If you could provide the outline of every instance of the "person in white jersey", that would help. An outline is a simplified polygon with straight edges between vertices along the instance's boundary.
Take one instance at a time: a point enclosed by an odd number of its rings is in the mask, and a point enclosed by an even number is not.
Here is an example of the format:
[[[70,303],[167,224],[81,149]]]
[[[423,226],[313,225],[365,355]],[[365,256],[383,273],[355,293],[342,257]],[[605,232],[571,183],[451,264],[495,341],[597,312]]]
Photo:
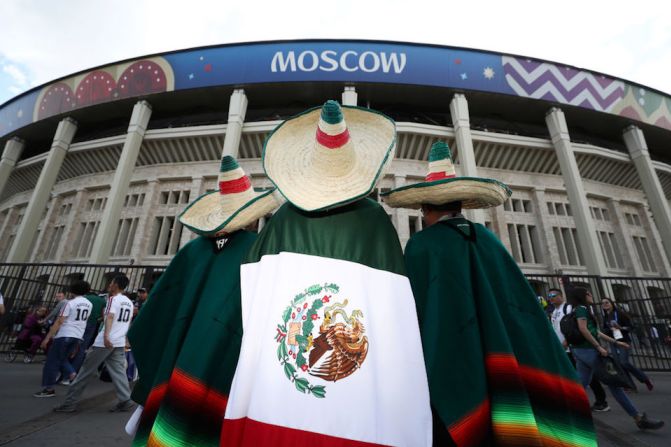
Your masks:
[[[103,319],[104,325],[87,354],[79,373],[69,389],[64,403],[53,410],[57,412],[74,412],[83,392],[91,379],[95,376],[99,366],[105,362],[117,394],[118,402],[110,411],[129,411],[134,405],[130,399],[130,388],[126,376],[126,367],[125,354],[126,338],[133,311],[133,302],[123,293],[129,283],[128,277],[120,274],[112,279],[108,287],[109,296],[107,305]]]
[[[53,338],[53,343],[48,351],[42,377],[42,390],[32,395],[37,398],[53,397],[55,393],[54,387],[58,380],[59,376],[70,382],[75,379],[76,373],[70,362],[70,356],[78,348],[83,336],[87,321],[92,309],[92,303],[82,296],[90,292],[90,285],[85,281],[76,281],[70,286],[67,300],[55,322],[41,344],[42,349],[46,349],[48,343]]]

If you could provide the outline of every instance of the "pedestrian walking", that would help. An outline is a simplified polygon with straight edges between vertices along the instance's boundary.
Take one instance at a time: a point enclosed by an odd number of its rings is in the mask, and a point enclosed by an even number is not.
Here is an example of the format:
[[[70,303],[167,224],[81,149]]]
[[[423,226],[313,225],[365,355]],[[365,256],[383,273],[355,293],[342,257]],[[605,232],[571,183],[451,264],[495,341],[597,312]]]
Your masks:
[[[55,339],[47,354],[47,358],[43,369],[42,384],[42,390],[32,395],[39,398],[52,397],[56,394],[54,387],[60,377],[69,384],[75,378],[76,373],[70,361],[70,357],[78,348],[84,334],[86,323],[91,311],[92,305],[83,295],[89,292],[90,287],[86,281],[78,281],[69,286],[69,298],[65,300],[60,313],[46,336],[39,346],[45,350],[51,338]]]
[[[609,298],[603,298],[601,303],[602,309],[602,332],[616,340],[631,345],[631,341],[630,332],[633,327],[632,320],[628,313],[615,304],[615,302]],[[645,384],[648,390],[651,392],[654,386],[650,378],[642,371],[631,363],[629,359],[630,348],[625,348],[616,344],[612,344],[611,349],[614,357],[617,358],[621,366],[641,383]]]
[[[123,293],[129,282],[128,278],[124,275],[117,275],[111,281],[108,287],[109,297],[104,316],[104,326],[96,338],[92,347],[87,354],[81,369],[75,380],[71,385],[63,404],[55,408],[55,412],[74,412],[83,392],[91,379],[95,377],[99,366],[104,362],[114,385],[117,396],[119,402],[109,411],[129,411],[134,405],[130,399],[130,390],[126,374],[126,363],[125,356],[126,336],[129,326],[133,309],[133,303]]]
[[[618,341],[598,330],[596,321],[588,307],[593,304],[593,296],[586,288],[576,287],[569,292],[569,301],[574,307],[579,330],[583,337],[583,341],[571,345],[571,350],[576,359],[577,369],[582,385],[586,388],[599,365],[599,356],[608,356],[608,350],[600,344],[600,340],[616,344],[622,348],[628,348],[628,344],[622,341]],[[633,418],[637,426],[641,429],[658,429],[665,425],[663,421],[649,418],[645,413],[638,410],[621,387],[608,385],[610,392],[623,409]]]

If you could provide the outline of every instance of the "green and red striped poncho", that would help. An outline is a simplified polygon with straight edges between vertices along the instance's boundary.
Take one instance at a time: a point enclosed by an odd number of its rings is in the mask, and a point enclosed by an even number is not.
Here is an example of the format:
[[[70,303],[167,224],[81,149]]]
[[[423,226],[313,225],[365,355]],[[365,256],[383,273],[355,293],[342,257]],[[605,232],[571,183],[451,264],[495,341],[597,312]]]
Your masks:
[[[229,236],[221,250],[215,239],[200,237],[192,241],[180,250],[151,291],[149,298],[130,328],[128,335],[139,371],[140,378],[133,391],[132,399],[144,406],[133,446],[217,446],[230,389],[239,353],[242,334],[239,273],[240,263],[256,238],[256,234],[239,231]]]
[[[537,301],[534,293],[517,265],[497,238],[482,225],[472,224],[462,217],[439,222],[414,235],[405,249],[406,266],[416,301],[430,390],[432,406],[458,446],[597,446],[587,396]]]

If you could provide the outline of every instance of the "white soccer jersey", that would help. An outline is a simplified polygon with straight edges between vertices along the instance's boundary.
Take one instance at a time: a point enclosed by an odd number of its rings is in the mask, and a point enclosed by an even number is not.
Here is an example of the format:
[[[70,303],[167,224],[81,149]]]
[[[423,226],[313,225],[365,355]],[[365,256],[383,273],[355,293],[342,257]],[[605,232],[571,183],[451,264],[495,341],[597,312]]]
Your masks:
[[[59,317],[65,317],[65,319],[54,338],[70,337],[82,339],[86,327],[87,321],[92,310],[92,306],[91,302],[82,296],[78,296],[69,300],[68,299],[61,311]]]
[[[109,337],[114,347],[125,347],[126,343],[126,336],[133,314],[133,303],[129,298],[122,294],[118,294],[108,299],[107,306],[103,318],[104,323],[107,324],[107,317],[110,313],[114,315],[113,323],[110,329]],[[105,327],[103,325],[94,342],[93,346],[98,347],[104,347],[104,337]]]

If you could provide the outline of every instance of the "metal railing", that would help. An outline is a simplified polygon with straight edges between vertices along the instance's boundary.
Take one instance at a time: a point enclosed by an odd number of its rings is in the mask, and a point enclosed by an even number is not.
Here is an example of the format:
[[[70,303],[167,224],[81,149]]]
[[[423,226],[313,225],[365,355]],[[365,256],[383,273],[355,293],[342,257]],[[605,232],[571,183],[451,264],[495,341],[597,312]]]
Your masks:
[[[530,275],[526,276],[537,295],[546,297],[550,288],[562,288],[562,285],[583,286],[591,290],[598,304],[603,297],[613,298],[633,319],[631,357],[636,365],[645,370],[671,371],[671,278],[604,277],[581,275]],[[88,280],[95,292],[104,293],[107,284],[114,275],[123,273],[131,280],[127,290],[130,298],[140,286],[150,289],[164,270],[165,266],[71,264],[0,264],[0,289],[4,296],[6,312],[0,319],[0,351],[6,351],[13,346],[16,334],[26,314],[39,305],[46,305],[50,310],[55,304],[54,294],[66,289],[74,280]],[[594,314],[601,324],[600,306],[595,306]]]
[[[48,264],[0,263],[0,290],[4,297],[5,307],[5,314],[0,317],[0,351],[7,351],[14,345],[16,336],[26,315],[37,307],[44,305],[50,310],[55,306],[55,293],[65,291],[72,282],[78,280],[88,280],[94,293],[104,293],[111,278],[121,273],[125,274],[130,280],[127,290],[129,297],[134,298],[135,291],[141,287],[150,289],[164,270],[166,266],[112,265],[72,264]]]
[[[600,303],[603,298],[610,298],[631,316],[633,327],[630,332],[631,342],[630,357],[635,365],[644,370],[659,371],[671,371],[671,278],[611,277],[605,277],[582,275],[526,275],[529,282],[539,296],[547,297],[547,293],[550,288],[566,289],[570,286],[582,286],[591,291],[594,297],[593,312],[601,328],[603,321]]]

